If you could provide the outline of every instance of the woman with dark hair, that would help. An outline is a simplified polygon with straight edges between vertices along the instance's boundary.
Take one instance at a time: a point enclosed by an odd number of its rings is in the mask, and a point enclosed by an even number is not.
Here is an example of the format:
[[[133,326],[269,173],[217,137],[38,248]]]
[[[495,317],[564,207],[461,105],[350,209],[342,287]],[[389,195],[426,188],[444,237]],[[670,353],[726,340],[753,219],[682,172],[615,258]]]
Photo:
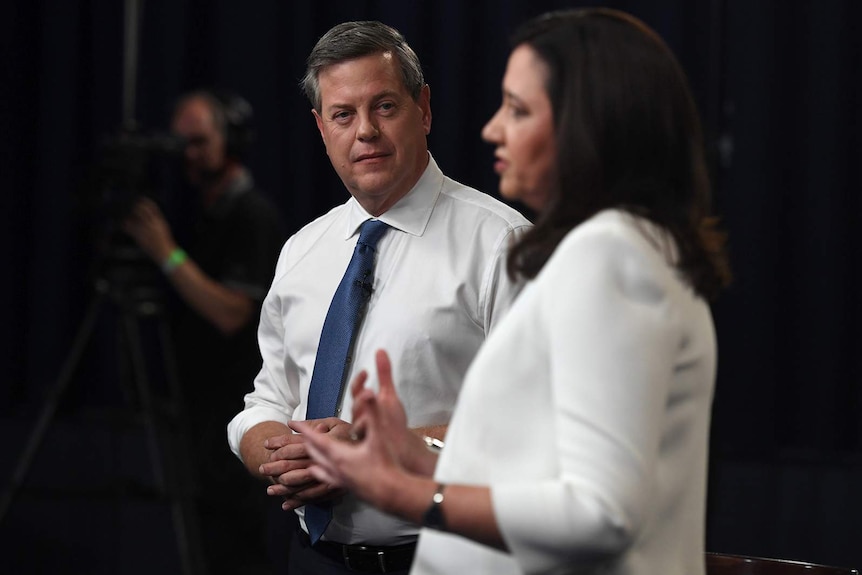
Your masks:
[[[378,392],[366,388],[364,373],[353,384],[355,442],[336,442],[297,421],[294,430],[307,433],[314,477],[349,489],[386,512],[425,525],[411,573],[582,573],[697,575],[703,573],[708,432],[716,366],[716,338],[708,303],[730,280],[721,237],[709,215],[709,188],[704,165],[699,119],[682,71],[666,44],[642,22],[617,10],[595,9],[551,13],[528,22],[516,33],[504,80],[502,106],[482,132],[494,146],[502,196],[522,201],[539,213],[536,226],[511,249],[509,272],[532,279],[501,324],[486,341],[469,370],[441,453],[433,453],[435,442],[412,434],[393,388],[391,368],[384,351],[377,353]]]

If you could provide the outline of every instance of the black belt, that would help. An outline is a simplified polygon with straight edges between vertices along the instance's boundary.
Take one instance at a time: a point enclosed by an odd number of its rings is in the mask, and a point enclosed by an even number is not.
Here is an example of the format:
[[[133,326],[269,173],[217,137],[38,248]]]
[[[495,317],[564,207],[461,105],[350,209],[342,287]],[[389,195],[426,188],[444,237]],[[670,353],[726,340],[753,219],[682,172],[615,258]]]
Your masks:
[[[416,543],[412,543],[395,546],[381,546],[349,545],[320,540],[310,548],[333,560],[343,564],[350,570],[368,573],[388,573],[410,569],[415,552]],[[309,535],[304,530],[299,529],[299,536],[305,545],[310,545]]]

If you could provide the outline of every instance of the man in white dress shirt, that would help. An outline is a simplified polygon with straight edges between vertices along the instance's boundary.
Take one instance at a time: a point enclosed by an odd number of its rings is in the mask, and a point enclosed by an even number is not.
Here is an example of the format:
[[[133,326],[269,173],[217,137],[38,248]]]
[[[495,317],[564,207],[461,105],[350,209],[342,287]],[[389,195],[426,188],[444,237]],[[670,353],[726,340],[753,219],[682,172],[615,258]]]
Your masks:
[[[515,210],[494,199],[445,177],[426,149],[431,125],[430,93],[416,55],[397,31],[378,22],[351,22],[335,26],[320,39],[310,55],[303,85],[329,158],[352,198],[304,227],[285,243],[261,315],[259,335],[263,366],[241,412],[228,425],[229,444],[252,474],[270,481],[269,494],[283,498],[286,512],[297,511],[302,529],[290,545],[290,575],[367,572],[407,573],[411,562],[418,530],[412,525],[383,514],[351,497],[313,479],[307,471],[308,459],[302,436],[291,432],[290,421],[306,419],[309,389],[322,328],[329,305],[353,252],[361,223],[374,218],[390,226],[376,247],[372,294],[354,342],[345,387],[361,369],[371,367],[376,349],[388,349],[410,426],[420,434],[442,438],[468,366],[485,338],[510,305],[521,287],[506,276],[506,249],[530,224]],[[321,539],[312,546],[304,518],[305,503],[332,502],[332,518]],[[350,439],[351,393],[343,392],[334,417],[319,420],[319,425],[338,438]]]

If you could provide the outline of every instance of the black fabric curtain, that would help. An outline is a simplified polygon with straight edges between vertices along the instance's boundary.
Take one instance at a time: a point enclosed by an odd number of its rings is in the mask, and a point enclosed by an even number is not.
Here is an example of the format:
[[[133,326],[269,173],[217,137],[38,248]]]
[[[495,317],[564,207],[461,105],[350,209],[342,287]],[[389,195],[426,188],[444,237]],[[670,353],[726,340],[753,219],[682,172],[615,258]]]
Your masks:
[[[719,343],[719,371],[713,422],[708,533],[709,549],[862,567],[862,530],[855,518],[862,514],[862,399],[858,283],[860,183],[862,88],[862,5],[854,0],[771,2],[644,0],[594,3],[532,0],[340,1],[315,2],[190,0],[140,2],[133,118],[140,133],[165,132],[175,96],[194,87],[219,87],[240,93],[253,104],[257,139],[248,161],[257,181],[277,204],[292,231],[346,199],[346,193],[331,168],[298,83],[310,47],[331,25],[344,20],[379,19],[400,29],[422,59],[432,96],[431,151],[447,175],[496,195],[491,149],[481,141],[478,132],[497,107],[509,35],[522,20],[549,9],[600,4],[630,11],[655,28],[673,48],[688,73],[704,119],[718,211],[729,234],[736,283],[714,307]],[[101,198],[95,176],[105,142],[123,126],[124,26],[125,3],[112,0],[15,0],[0,7],[3,77],[0,106],[0,158],[3,182],[0,242],[8,286],[0,320],[5,352],[0,360],[0,434],[7,442],[0,456],[4,484],[59,373],[94,294],[92,273],[98,237],[93,207]],[[0,526],[0,559],[21,557],[22,541],[39,540],[51,520],[65,528],[50,535],[62,565],[64,549],[116,549],[126,500],[112,500],[105,512],[86,515],[91,531],[85,538],[72,518],[93,507],[91,498],[67,493],[55,497],[40,470],[53,470],[61,446],[62,475],[86,482],[111,474],[99,450],[111,450],[70,423],[75,412],[117,396],[111,359],[117,341],[100,319],[90,343],[26,483],[46,484],[46,490],[24,489]],[[120,551],[111,551],[92,564],[92,573],[153,571],[146,561],[130,564]]]

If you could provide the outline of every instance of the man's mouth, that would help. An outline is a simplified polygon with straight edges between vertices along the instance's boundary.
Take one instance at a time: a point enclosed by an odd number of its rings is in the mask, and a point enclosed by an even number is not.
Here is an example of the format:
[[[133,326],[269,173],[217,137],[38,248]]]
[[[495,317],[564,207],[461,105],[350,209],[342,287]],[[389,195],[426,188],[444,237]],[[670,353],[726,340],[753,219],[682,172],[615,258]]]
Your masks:
[[[386,153],[379,152],[375,153],[363,154],[356,157],[355,162],[364,162],[366,161],[370,162],[376,160],[380,160],[385,158],[390,155]]]

